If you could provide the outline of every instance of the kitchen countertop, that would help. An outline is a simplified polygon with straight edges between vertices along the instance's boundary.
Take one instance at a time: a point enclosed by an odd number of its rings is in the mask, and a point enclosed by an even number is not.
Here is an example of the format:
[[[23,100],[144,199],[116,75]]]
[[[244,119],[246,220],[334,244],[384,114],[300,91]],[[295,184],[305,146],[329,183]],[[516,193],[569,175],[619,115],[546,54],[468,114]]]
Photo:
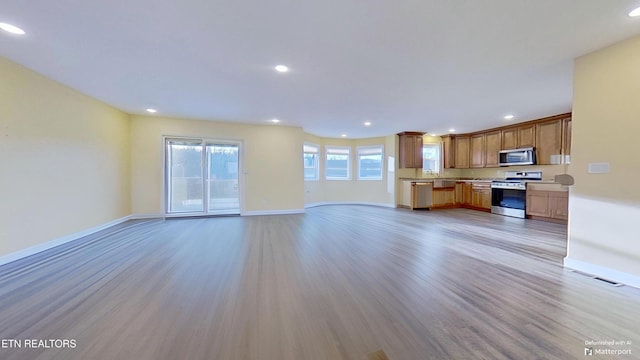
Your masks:
[[[468,182],[487,182],[505,180],[504,178],[399,178],[400,181],[424,182],[445,181]],[[550,179],[545,179],[540,181],[532,180],[526,181],[527,183],[542,184],[555,184],[559,185],[561,184]]]

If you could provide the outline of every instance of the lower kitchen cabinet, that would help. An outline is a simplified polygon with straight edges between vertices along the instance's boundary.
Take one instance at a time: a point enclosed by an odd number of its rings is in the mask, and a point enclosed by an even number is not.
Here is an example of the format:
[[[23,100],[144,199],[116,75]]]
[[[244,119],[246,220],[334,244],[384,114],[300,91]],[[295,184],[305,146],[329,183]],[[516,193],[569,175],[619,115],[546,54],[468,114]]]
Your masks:
[[[530,190],[528,188],[526,198],[526,215],[533,217],[547,218],[549,219],[566,221],[568,218],[568,191],[562,191]]]
[[[443,188],[439,189],[434,187],[433,192],[433,208],[440,207],[452,207],[456,205],[455,196],[455,188]]]
[[[475,208],[491,211],[491,182],[473,182],[472,185],[472,193],[471,206]]]
[[[464,183],[463,188],[463,195],[462,204],[464,205],[471,206],[472,202],[472,184],[470,183]]]
[[[455,204],[463,206],[471,206],[472,200],[472,185],[470,182],[458,181],[455,186]]]
[[[473,209],[490,211],[491,207],[491,182],[487,181],[458,181],[455,186],[455,204],[459,206]]]

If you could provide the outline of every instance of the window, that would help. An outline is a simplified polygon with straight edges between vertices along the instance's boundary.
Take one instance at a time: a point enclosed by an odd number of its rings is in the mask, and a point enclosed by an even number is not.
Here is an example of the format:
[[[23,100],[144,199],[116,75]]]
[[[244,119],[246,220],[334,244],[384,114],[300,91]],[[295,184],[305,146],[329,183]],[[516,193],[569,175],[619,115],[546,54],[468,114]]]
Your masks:
[[[350,180],[350,147],[340,147],[326,146],[326,160],[325,164],[326,178],[328,180]]]
[[[423,171],[433,174],[439,174],[441,167],[441,148],[442,148],[440,143],[428,143],[423,145]]]
[[[357,147],[358,171],[358,180],[382,180],[383,156],[383,145],[376,145],[378,146]]]
[[[303,149],[304,173],[304,180],[313,181],[318,181],[319,165],[319,157],[318,159],[319,151],[319,146],[311,144],[304,144]]]

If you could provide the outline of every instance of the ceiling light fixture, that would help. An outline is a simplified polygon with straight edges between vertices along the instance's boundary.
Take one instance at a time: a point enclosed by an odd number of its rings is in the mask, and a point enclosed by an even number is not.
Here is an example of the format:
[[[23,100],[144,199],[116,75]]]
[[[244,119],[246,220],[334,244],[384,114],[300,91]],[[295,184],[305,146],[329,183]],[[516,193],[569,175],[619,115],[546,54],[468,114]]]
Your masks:
[[[155,113],[158,111],[155,109],[151,108],[147,108],[146,111],[150,113]]]
[[[363,123],[365,124],[363,125],[367,126],[371,126],[372,123],[368,121],[367,121]]]
[[[452,128],[447,131],[451,132],[453,132],[457,131],[453,128]]]
[[[269,121],[273,122],[272,123],[276,124],[280,122],[280,120],[276,118],[273,119]]]
[[[630,12],[629,12],[628,16],[632,17],[636,17],[640,16],[640,7],[639,7],[635,9]]]
[[[287,66],[283,65],[277,65],[276,67],[275,65],[275,70],[281,73],[288,72],[289,70],[289,68]]]
[[[511,114],[504,116],[505,121],[506,120],[510,120],[514,118],[515,116]]]
[[[0,29],[1,29],[7,32],[18,35],[24,35],[25,33],[25,31],[13,25],[5,23],[0,23]]]
[[[435,137],[438,135],[436,134],[430,134],[431,137]]]

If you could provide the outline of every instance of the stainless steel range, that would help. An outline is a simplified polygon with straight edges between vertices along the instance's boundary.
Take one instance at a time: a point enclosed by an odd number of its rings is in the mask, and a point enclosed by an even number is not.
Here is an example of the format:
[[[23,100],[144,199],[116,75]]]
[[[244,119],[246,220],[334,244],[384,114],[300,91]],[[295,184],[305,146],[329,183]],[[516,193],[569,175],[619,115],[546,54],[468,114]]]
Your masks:
[[[506,171],[504,180],[494,180],[491,185],[492,192],[491,203],[492,201],[491,213],[521,218],[525,218],[526,202],[526,181],[540,181],[542,178],[542,172],[526,172]]]

